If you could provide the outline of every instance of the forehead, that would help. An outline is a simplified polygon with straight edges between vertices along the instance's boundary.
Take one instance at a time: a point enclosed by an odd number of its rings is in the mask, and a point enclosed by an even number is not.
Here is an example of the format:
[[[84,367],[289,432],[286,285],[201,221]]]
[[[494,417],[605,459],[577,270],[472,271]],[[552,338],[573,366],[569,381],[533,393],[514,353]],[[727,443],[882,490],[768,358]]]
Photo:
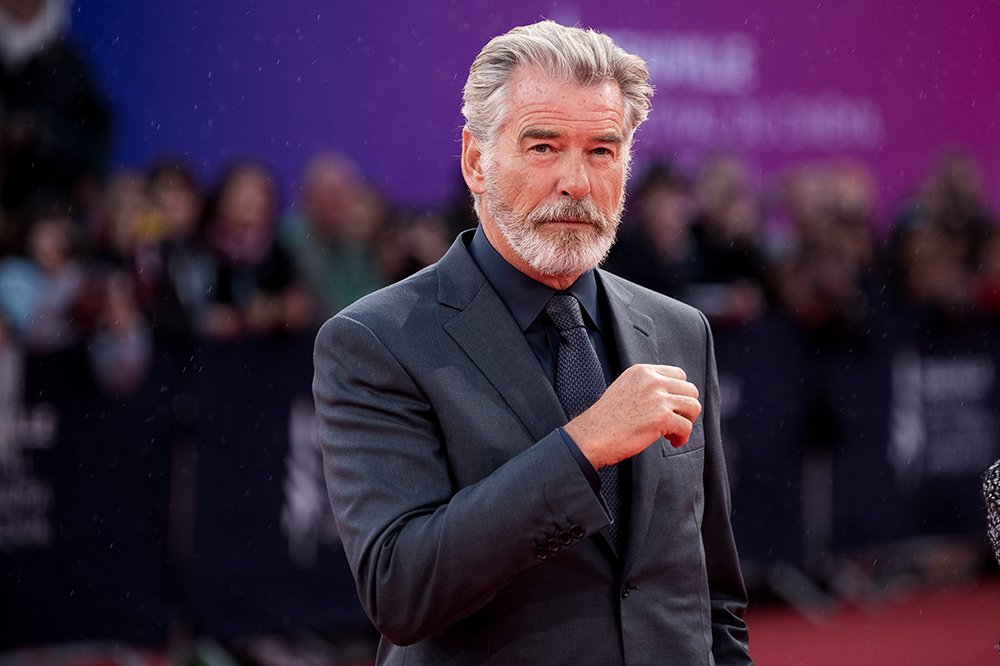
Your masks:
[[[508,102],[508,110],[502,131],[516,138],[520,137],[526,130],[537,129],[553,130],[559,133],[576,132],[599,134],[615,133],[624,139],[624,107],[623,98],[617,83],[610,79],[586,86],[554,77],[537,69],[521,67],[511,75]]]

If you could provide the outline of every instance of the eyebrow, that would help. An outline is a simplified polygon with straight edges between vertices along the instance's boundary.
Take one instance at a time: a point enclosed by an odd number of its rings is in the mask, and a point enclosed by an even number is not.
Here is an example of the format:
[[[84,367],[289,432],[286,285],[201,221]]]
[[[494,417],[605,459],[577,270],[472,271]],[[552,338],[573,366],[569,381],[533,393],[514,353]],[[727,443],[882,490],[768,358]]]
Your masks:
[[[562,136],[560,131],[542,128],[533,128],[529,127],[522,132],[520,136],[520,141],[531,140],[543,140],[556,139]],[[620,134],[613,131],[593,136],[592,140],[601,143],[622,144],[624,140]]]
[[[559,138],[561,135],[559,131],[541,128],[533,128],[529,127],[521,133],[520,138],[522,141],[527,140],[542,140]]]
[[[593,137],[595,141],[603,143],[622,144],[624,140],[620,134],[612,131]]]

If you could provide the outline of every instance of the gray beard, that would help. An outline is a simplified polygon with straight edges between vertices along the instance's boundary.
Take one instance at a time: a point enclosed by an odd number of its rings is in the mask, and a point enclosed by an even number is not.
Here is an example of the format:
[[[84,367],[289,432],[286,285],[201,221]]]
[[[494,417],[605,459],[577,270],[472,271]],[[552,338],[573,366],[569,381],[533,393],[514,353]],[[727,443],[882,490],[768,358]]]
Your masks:
[[[486,202],[500,231],[516,254],[540,275],[556,277],[571,275],[577,276],[600,265],[614,243],[624,206],[624,196],[611,215],[604,215],[589,199],[577,200],[562,198],[554,203],[540,205],[525,216],[517,214],[500,196],[495,182],[487,180]],[[588,222],[577,227],[555,226],[547,223],[561,218]]]

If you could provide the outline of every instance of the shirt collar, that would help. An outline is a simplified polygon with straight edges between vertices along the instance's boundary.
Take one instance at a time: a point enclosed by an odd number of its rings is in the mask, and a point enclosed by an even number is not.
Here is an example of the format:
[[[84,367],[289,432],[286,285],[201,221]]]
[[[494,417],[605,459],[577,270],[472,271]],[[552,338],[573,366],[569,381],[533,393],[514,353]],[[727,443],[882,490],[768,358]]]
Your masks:
[[[471,255],[514,318],[523,333],[537,318],[556,291],[522,273],[505,260],[489,242],[480,224],[476,230],[469,247]],[[597,283],[594,270],[589,270],[578,278],[565,292],[573,295],[578,299],[591,322],[601,331],[601,324]]]

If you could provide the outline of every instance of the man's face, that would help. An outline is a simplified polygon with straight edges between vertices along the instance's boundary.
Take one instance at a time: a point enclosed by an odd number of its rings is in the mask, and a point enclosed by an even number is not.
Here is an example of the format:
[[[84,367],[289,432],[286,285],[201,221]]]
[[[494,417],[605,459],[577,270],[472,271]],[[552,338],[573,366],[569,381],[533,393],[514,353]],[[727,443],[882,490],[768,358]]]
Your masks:
[[[488,237],[510,263],[535,279],[558,278],[559,286],[567,286],[582,273],[598,265],[612,245],[622,212],[627,161],[623,101],[617,85],[612,80],[585,87],[552,78],[533,69],[519,69],[512,74],[506,114],[493,147],[482,162],[480,217]]]

